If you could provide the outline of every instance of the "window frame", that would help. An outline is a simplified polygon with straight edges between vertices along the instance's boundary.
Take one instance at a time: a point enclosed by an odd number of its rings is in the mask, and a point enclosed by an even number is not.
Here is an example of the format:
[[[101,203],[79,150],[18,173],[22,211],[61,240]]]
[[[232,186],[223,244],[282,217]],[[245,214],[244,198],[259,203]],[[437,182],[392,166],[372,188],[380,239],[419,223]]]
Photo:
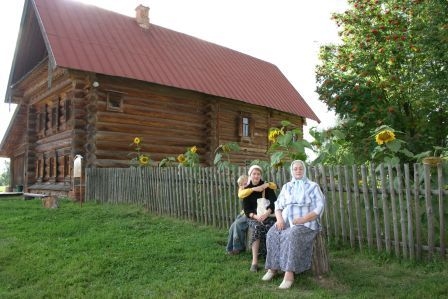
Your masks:
[[[238,136],[240,137],[240,141],[251,141],[254,136],[254,132],[255,122],[251,114],[243,112],[241,112],[238,119]],[[246,122],[247,119],[247,124]]]
[[[111,90],[107,90],[107,92],[106,107],[107,111],[119,112],[123,112],[123,103],[124,93],[117,91]]]

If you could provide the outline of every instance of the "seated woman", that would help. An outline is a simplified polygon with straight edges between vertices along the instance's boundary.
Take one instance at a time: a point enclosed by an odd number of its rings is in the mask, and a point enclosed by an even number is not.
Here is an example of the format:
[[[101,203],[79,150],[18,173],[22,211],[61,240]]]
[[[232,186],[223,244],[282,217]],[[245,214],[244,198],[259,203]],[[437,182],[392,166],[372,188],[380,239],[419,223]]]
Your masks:
[[[261,280],[267,281],[271,280],[279,270],[285,272],[283,281],[278,288],[282,289],[287,289],[291,287],[294,279],[294,274],[298,274],[311,268],[311,264],[313,241],[315,237],[320,229],[319,219],[324,209],[325,199],[318,184],[307,179],[306,174],[306,166],[304,162],[300,160],[294,160],[291,165],[291,181],[284,185],[275,204],[275,213],[277,221],[267,234],[267,255],[265,267],[268,270]]]
[[[248,219],[244,213],[243,209],[231,225],[229,229],[229,233],[228,240],[226,248],[227,253],[231,255],[235,255],[245,250],[246,238],[246,233],[248,226]],[[249,189],[243,189],[248,185],[249,181],[249,177],[243,174],[238,178],[237,182],[239,187],[238,192],[238,197],[242,200],[248,196],[254,191],[261,192],[269,187],[274,190],[277,189],[277,185],[273,182],[265,183],[262,185]]]
[[[259,165],[254,165],[249,168],[248,174],[250,179],[249,183],[244,189],[251,189],[252,193],[243,199],[243,209],[245,214],[248,219],[248,226],[252,229],[251,242],[250,242],[252,250],[252,261],[250,270],[254,272],[258,272],[258,257],[260,249],[263,255],[265,250],[266,234],[267,232],[275,222],[275,218],[270,216],[274,210],[274,203],[277,198],[274,190],[268,187],[263,192],[256,188],[266,183],[262,179],[262,169]],[[257,200],[263,197],[270,201],[266,207],[266,212],[262,214],[257,214]]]

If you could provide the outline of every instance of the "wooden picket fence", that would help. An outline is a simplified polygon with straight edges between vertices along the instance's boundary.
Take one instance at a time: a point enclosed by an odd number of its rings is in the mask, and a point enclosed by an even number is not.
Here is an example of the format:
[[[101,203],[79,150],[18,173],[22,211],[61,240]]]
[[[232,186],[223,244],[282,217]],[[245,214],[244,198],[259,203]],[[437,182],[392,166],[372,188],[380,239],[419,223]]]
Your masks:
[[[418,260],[435,256],[447,257],[446,240],[448,205],[446,201],[448,191],[446,163],[435,166],[420,164],[391,166],[381,164],[377,166],[309,166],[307,172],[310,179],[319,183],[326,197],[326,210],[322,220],[328,243],[336,243],[364,250],[384,251],[406,259]],[[242,208],[237,196],[237,179],[240,174],[246,173],[248,168],[244,167],[221,171],[216,168],[165,168],[150,167],[146,168],[86,168],[85,200],[90,201],[120,204],[125,203],[141,205],[150,211],[159,214],[192,221],[221,228],[228,228]],[[268,170],[264,175],[265,180],[274,182],[280,187],[290,179],[289,169]]]

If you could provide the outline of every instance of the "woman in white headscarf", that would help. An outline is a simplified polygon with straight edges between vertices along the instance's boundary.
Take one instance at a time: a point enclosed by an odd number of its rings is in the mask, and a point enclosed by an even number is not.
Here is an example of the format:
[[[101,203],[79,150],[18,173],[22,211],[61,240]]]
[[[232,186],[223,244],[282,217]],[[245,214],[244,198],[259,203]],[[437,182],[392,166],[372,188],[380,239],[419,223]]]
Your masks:
[[[291,287],[295,275],[310,269],[311,265],[312,251],[313,241],[320,229],[319,219],[324,209],[325,199],[323,194],[318,184],[307,179],[306,174],[306,166],[304,162],[300,160],[294,160],[291,165],[291,181],[285,184],[282,188],[275,205],[276,224],[267,232],[267,254],[265,268],[268,270],[261,280],[270,281],[280,271],[285,272],[283,280],[279,287],[281,289],[287,289]]]

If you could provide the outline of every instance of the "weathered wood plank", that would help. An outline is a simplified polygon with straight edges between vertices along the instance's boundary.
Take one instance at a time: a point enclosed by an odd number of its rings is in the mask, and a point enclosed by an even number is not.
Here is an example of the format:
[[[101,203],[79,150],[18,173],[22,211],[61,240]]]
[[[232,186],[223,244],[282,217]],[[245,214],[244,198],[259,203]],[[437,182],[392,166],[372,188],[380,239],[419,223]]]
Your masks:
[[[391,252],[391,242],[390,229],[389,208],[388,204],[387,187],[387,182],[385,168],[384,164],[380,164],[381,191],[382,209],[383,216],[384,238],[385,242],[386,252],[389,253]]]
[[[403,176],[400,165],[396,165],[397,175],[397,189],[399,205],[400,215],[400,223],[402,247],[402,253],[404,258],[407,258],[408,254],[407,234],[405,233],[407,232],[406,227],[406,217],[405,206],[403,198]]]
[[[405,164],[404,167],[405,180],[405,184],[406,192],[405,190],[406,198],[407,223],[407,237],[408,243],[407,241],[409,252],[409,256],[413,261],[415,258],[415,248],[413,228],[414,227],[413,222],[413,217],[412,219],[413,213],[412,205],[411,186],[410,173],[409,164]]]
[[[350,179],[348,166],[345,165],[343,168],[344,170],[344,177],[346,193],[346,203],[348,224],[349,232],[349,239],[351,247],[354,248],[355,246],[355,237],[354,230],[352,200],[352,196],[350,184]]]
[[[363,248],[364,239],[363,237],[361,213],[360,200],[359,184],[358,177],[358,170],[356,165],[352,165],[352,170],[353,185],[354,195],[355,212],[356,220],[356,228],[358,240],[358,246],[361,251]]]
[[[431,188],[431,166],[424,163],[424,174],[425,182],[424,186],[425,192],[425,202],[427,221],[427,226],[428,234],[427,238],[429,258],[432,258],[434,254],[434,216],[432,203]]]
[[[369,199],[368,181],[367,174],[366,166],[362,164],[361,168],[362,184],[363,198],[365,213],[366,228],[366,232],[368,248],[371,249],[373,248],[373,235],[371,215],[371,207]]]
[[[341,166],[338,165],[337,167],[336,165],[338,181],[338,193],[339,197],[338,199],[339,203],[340,215],[340,220],[341,234],[342,240],[344,243],[347,239],[346,226],[345,222],[346,216],[345,212],[346,210],[344,206],[344,198],[343,185],[343,181],[341,171]]]
[[[373,204],[374,219],[375,225],[375,235],[377,246],[377,250],[380,251],[382,250],[382,243],[381,228],[381,224],[379,220],[380,219],[379,210],[377,186],[377,178],[375,170],[375,165],[372,163],[370,170],[371,182],[371,184]]]
[[[415,220],[416,228],[415,226],[416,244],[416,255],[418,259],[421,259],[422,255],[422,243],[421,226],[420,217],[421,219],[420,204],[420,192],[419,183],[420,185],[419,176],[419,168],[417,164],[414,164],[414,197],[415,215]]]
[[[334,170],[332,166],[330,166],[329,169],[330,180],[331,194],[331,199],[330,199],[332,211],[333,225],[333,230],[336,242],[338,240],[340,235],[339,233],[338,218],[337,199],[336,194],[336,190],[334,174]]]
[[[443,174],[442,164],[440,162],[437,166],[438,197],[439,211],[439,220],[440,250],[440,254],[442,258],[446,258],[446,252],[445,233],[446,235],[445,226],[445,212],[444,214],[445,209],[444,205],[443,188],[444,185]]]
[[[391,206],[392,217],[392,221],[393,233],[395,242],[393,243],[394,245],[394,251],[396,256],[399,257],[400,255],[400,243],[399,239],[398,220],[397,214],[396,199],[394,188],[394,181],[395,179],[392,165],[388,164],[388,174],[389,190]]]

